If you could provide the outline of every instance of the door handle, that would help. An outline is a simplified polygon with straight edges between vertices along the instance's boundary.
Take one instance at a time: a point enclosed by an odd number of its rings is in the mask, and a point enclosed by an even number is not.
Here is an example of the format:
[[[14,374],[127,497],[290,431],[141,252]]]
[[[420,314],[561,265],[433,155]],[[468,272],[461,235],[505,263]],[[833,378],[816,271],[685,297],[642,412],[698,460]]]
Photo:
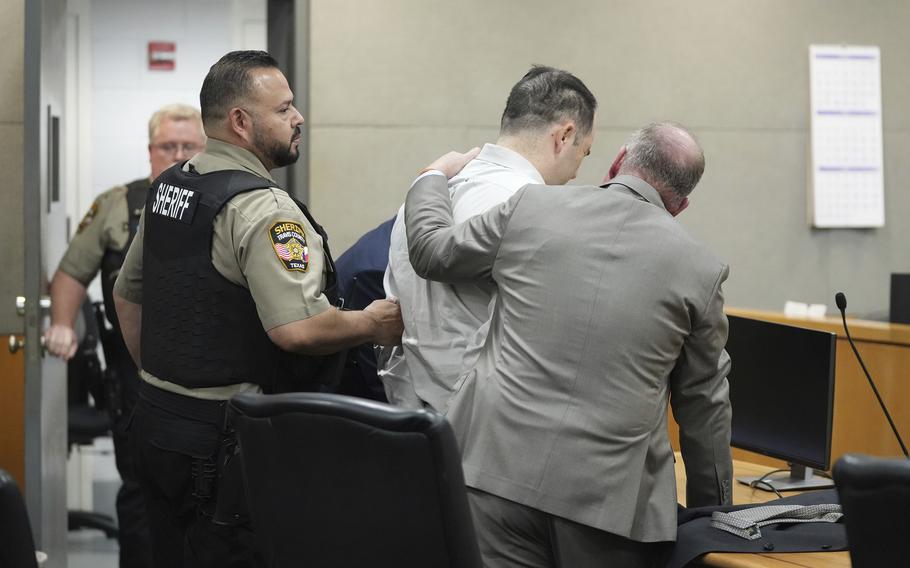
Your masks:
[[[25,314],[27,301],[24,296],[17,296],[15,301],[16,311],[19,316],[24,316]],[[51,307],[51,298],[46,295],[40,297],[39,302],[39,307],[43,310],[49,310]]]
[[[9,353],[14,354],[21,350],[24,350],[26,341],[24,337],[20,337],[12,333],[9,337],[8,343]],[[40,338],[40,344],[43,352],[46,352],[46,341],[43,335]]]

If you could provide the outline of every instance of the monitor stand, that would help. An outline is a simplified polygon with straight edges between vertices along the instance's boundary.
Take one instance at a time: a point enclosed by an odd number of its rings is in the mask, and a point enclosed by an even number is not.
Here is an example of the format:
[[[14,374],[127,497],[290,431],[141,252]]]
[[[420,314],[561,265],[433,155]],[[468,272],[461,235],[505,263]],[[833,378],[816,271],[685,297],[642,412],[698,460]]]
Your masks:
[[[766,491],[773,491],[772,487],[778,491],[799,491],[804,490],[830,488],[834,487],[834,481],[828,478],[814,475],[813,469],[802,465],[790,464],[791,468],[788,472],[780,472],[774,475],[760,476],[738,477],[738,482]],[[752,485],[753,482],[760,479],[763,481]]]

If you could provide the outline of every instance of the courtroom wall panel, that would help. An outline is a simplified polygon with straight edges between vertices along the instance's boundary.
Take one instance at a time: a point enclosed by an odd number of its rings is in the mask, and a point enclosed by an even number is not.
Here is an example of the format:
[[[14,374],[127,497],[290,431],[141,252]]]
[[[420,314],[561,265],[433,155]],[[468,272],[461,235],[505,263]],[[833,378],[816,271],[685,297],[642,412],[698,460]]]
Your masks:
[[[599,184],[627,133],[650,120],[673,118],[697,132],[707,150],[707,172],[690,208],[679,219],[732,265],[726,292],[729,304],[779,310],[786,299],[827,303],[833,312],[833,292],[842,289],[849,293],[851,313],[882,317],[887,313],[889,272],[910,270],[910,222],[910,192],[903,191],[902,180],[910,178],[910,105],[910,60],[902,55],[910,49],[904,23],[910,19],[910,3],[894,0],[861,3],[848,0],[764,1],[703,0],[699,2],[570,0],[558,3],[517,0],[447,2],[442,0],[312,0],[309,35],[311,158],[309,192],[312,208],[331,234],[336,254],[347,248],[359,235],[392,215],[402,201],[412,174],[445,150],[493,141],[508,90],[534,62],[570,69],[585,81],[600,100],[595,145],[576,181]],[[882,49],[883,120],[885,145],[886,227],[874,230],[812,230],[807,223],[807,168],[809,137],[808,45],[814,42],[877,45]]]

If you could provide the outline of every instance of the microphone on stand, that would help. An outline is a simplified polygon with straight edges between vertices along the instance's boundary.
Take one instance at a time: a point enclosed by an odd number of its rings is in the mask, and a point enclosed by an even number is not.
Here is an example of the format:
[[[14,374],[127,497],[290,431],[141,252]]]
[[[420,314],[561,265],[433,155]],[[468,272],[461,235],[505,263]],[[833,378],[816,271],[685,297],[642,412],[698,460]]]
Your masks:
[[[905,457],[910,458],[910,455],[879,393],[877,388],[862,359],[852,339],[846,322],[845,311],[847,304],[846,297],[841,291],[835,294],[835,302],[842,316],[843,326],[849,343],[884,413]]]

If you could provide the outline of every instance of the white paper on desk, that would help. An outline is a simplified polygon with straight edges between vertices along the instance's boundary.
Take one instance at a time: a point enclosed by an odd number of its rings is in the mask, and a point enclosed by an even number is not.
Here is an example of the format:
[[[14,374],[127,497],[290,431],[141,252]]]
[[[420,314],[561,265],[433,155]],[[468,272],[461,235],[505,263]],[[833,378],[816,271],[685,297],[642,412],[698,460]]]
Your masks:
[[[859,228],[884,226],[884,196],[880,51],[876,46],[811,45],[810,50],[811,111],[811,142],[812,162],[809,205],[810,224],[820,228]]]
[[[820,320],[824,319],[826,314],[827,308],[826,304],[814,303],[808,305],[807,309],[806,318]]]
[[[807,317],[808,311],[808,304],[801,302],[787,300],[785,303],[784,308],[784,316],[790,318],[803,318]]]

